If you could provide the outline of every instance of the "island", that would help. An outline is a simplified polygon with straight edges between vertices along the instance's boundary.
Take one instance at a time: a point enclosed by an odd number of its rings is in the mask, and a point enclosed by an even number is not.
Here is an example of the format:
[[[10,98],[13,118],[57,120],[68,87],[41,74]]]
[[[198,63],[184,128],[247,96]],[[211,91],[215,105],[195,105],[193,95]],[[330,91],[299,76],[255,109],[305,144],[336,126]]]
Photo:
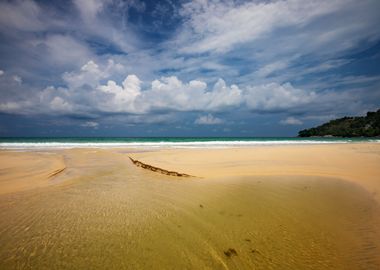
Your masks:
[[[366,116],[356,117],[345,117],[338,119],[332,120],[319,126],[312,128],[302,130],[298,132],[298,137],[308,137],[321,136],[328,137],[326,136],[339,137],[375,137],[380,136],[380,109],[375,112],[368,112]]]

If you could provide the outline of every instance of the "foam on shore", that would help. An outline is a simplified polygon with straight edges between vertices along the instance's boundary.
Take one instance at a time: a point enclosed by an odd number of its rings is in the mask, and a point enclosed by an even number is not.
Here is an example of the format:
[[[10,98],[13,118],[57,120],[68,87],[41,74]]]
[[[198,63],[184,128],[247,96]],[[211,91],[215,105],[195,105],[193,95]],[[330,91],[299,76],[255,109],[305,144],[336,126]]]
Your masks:
[[[52,141],[50,142],[0,142],[0,149],[28,150],[43,149],[60,149],[83,148],[217,148],[240,147],[245,147],[265,145],[298,145],[321,144],[333,144],[362,143],[380,143],[379,139],[356,140],[350,139],[306,139],[272,140],[259,140],[213,141],[191,141],[175,142],[171,141],[139,142],[57,142]]]

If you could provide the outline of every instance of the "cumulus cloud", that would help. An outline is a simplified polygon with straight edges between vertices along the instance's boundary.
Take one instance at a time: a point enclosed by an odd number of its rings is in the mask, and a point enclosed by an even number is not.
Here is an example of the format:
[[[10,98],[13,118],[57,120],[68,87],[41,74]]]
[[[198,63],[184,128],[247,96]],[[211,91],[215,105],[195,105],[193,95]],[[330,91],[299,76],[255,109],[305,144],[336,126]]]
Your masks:
[[[280,84],[276,83],[270,83],[240,87],[236,85],[227,85],[223,79],[218,79],[216,83],[210,88],[206,82],[199,80],[184,82],[175,76],[163,77],[154,80],[149,84],[140,80],[138,76],[129,73],[121,83],[108,79],[115,69],[121,71],[123,67],[110,60],[106,65],[99,65],[91,60],[78,70],[63,74],[63,79],[66,85],[61,87],[48,86],[37,94],[35,99],[28,99],[28,104],[37,107],[34,113],[51,112],[58,114],[96,115],[106,113],[145,114],[155,113],[162,114],[169,112],[210,112],[230,111],[234,109],[247,110],[261,112],[274,112],[294,109],[309,105],[315,106],[319,101],[328,100],[327,94],[319,95],[315,92],[298,88],[289,83]],[[5,100],[1,102],[3,111],[14,110],[16,104],[26,104],[21,100]],[[197,120],[197,123],[216,123],[220,120],[209,114]],[[31,112],[30,108],[24,112]]]
[[[165,110],[170,109],[180,111],[202,111],[206,110],[215,111],[239,105],[241,101],[241,90],[235,85],[227,86],[225,82],[220,78],[214,85],[212,89],[207,89],[207,85],[205,82],[198,80],[193,80],[187,83],[183,82],[174,76],[169,77],[163,77],[159,80],[154,80],[151,85],[151,90],[145,91],[143,97],[146,104],[150,104],[150,108],[153,110]]]
[[[67,83],[68,87],[72,88],[78,88],[87,85],[93,87],[97,86],[100,80],[105,79],[111,76],[119,73],[124,71],[124,66],[118,63],[116,63],[111,59],[109,59],[106,65],[100,66],[92,60],[89,61],[81,67],[79,71],[65,72],[62,77],[65,82]]]
[[[61,87],[56,88],[52,86],[47,87],[38,93],[37,98],[33,100],[34,102],[34,113],[40,114],[43,113],[49,113],[67,115],[72,113],[75,109],[75,104],[71,100],[73,95],[70,95],[69,90],[65,88]],[[30,114],[30,109],[27,109],[26,112]],[[31,100],[33,99],[28,99]]]
[[[277,83],[271,83],[267,84],[253,86],[249,86],[246,91],[246,103],[248,107],[253,110],[262,111],[273,111],[289,109],[297,107],[303,106],[316,100],[317,96],[316,92],[294,88],[290,83],[286,83],[281,85]]]
[[[51,101],[49,105],[50,105],[51,109],[52,109],[59,112],[70,112],[73,108],[73,107],[69,102],[65,100],[61,97],[57,96],[55,96]]]
[[[302,121],[294,117],[287,117],[287,118],[280,121],[280,124],[285,125],[302,125],[303,123]]]
[[[66,85],[62,87],[49,86],[38,92],[36,98],[29,100],[37,106],[35,113],[51,111],[56,113],[69,114],[83,114],[107,112],[110,113],[130,113],[135,114],[148,113],[152,111],[180,111],[203,110],[207,107],[211,109],[217,109],[217,107],[231,104],[231,100],[223,101],[222,95],[231,89],[226,86],[224,82],[220,81],[215,85],[213,91],[208,92],[206,83],[199,81],[191,81],[185,84],[176,77],[163,77],[158,80],[153,80],[150,86],[142,91],[141,87],[143,82],[135,75],[131,74],[126,76],[120,84],[113,80],[106,80],[111,76],[123,70],[123,66],[117,64],[110,60],[107,65],[99,65],[91,60],[76,71],[68,72],[64,73],[62,77]],[[13,106],[4,105],[8,100],[4,99],[2,101],[4,110],[9,107],[13,108]],[[235,87],[231,87],[232,92],[236,91]],[[13,101],[11,102],[21,103],[21,100]],[[196,102],[194,98],[198,99]]]
[[[0,75],[1,77],[4,73],[4,71],[2,70],[0,70]]]
[[[222,124],[223,122],[223,120],[219,118],[215,117],[211,114],[207,114],[207,115],[200,116],[200,117],[196,119],[194,123],[200,125],[213,125]]]
[[[144,108],[136,106],[135,102],[137,97],[141,95],[141,82],[139,78],[135,75],[128,75],[122,83],[122,85],[118,85],[117,83],[112,80],[108,81],[106,85],[99,85],[96,89],[100,91],[109,94],[107,98],[104,99],[104,104],[100,103],[101,109],[108,112],[121,112],[140,113],[144,113]]]
[[[113,80],[108,81],[106,85],[100,85],[96,88],[105,93],[112,94],[105,103],[108,107],[107,111],[114,111],[136,113],[146,113],[154,111],[158,112],[175,111],[216,111],[237,106],[242,102],[242,91],[235,85],[227,86],[225,82],[221,79],[216,82],[212,89],[208,89],[207,85],[204,81],[194,80],[187,83],[180,80],[176,76],[164,77],[152,81],[149,88],[141,90],[142,81],[135,75],[128,75],[120,86]]]

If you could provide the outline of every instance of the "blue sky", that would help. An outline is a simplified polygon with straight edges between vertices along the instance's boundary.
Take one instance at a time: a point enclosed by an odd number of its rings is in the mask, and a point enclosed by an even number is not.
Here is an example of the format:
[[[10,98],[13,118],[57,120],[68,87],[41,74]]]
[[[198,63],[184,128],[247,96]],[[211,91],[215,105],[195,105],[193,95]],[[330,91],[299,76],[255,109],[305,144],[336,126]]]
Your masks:
[[[380,2],[376,0],[353,1],[349,0],[213,1],[201,0],[197,1],[83,0],[61,1],[19,1],[0,1],[0,136],[295,136],[297,131],[345,115],[361,115],[380,107],[380,26]]]

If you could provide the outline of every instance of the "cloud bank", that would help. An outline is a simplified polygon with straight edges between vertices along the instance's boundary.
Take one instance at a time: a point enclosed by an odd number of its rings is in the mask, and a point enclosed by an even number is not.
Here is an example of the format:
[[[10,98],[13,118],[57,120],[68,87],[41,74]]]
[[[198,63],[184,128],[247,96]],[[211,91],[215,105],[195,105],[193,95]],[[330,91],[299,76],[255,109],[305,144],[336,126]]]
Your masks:
[[[165,77],[151,81],[146,88],[142,88],[143,82],[134,74],[127,75],[121,83],[111,80],[106,80],[112,75],[114,71],[123,70],[123,66],[115,63],[111,60],[102,68],[92,60],[80,68],[77,72],[63,73],[63,81],[67,84],[62,87],[49,86],[38,92],[35,99],[28,97],[28,100],[13,99],[9,96],[9,100],[3,99],[0,103],[1,111],[5,113],[44,113],[53,112],[57,114],[76,114],[83,115],[109,113],[148,114],[153,112],[182,111],[192,111],[219,112],[236,108],[259,111],[272,111],[296,108],[302,105],[308,104],[317,100],[317,93],[295,88],[289,83],[282,84],[272,83],[262,85],[239,88],[236,84],[228,85],[221,77],[210,88],[206,82],[199,80],[194,80],[187,82],[183,82],[175,76]],[[18,77],[13,77],[15,82],[21,84],[22,80]]]
[[[248,131],[268,125],[266,117],[273,118],[270,124],[295,130],[296,126],[311,125],[316,122],[347,114],[361,114],[380,106],[380,69],[378,64],[380,52],[380,18],[378,14],[380,2],[376,0],[355,1],[351,0],[218,1],[197,0],[191,1],[167,1],[71,0],[64,5],[59,1],[16,0],[0,2],[0,88],[2,96],[0,100],[0,115],[31,116],[41,120],[44,116],[55,117],[57,123],[64,119],[84,128],[91,128],[88,123],[99,123],[93,127],[102,130],[107,127],[107,118],[127,124],[144,124],[157,123],[200,128],[241,125]],[[13,125],[12,121],[1,126]]]

